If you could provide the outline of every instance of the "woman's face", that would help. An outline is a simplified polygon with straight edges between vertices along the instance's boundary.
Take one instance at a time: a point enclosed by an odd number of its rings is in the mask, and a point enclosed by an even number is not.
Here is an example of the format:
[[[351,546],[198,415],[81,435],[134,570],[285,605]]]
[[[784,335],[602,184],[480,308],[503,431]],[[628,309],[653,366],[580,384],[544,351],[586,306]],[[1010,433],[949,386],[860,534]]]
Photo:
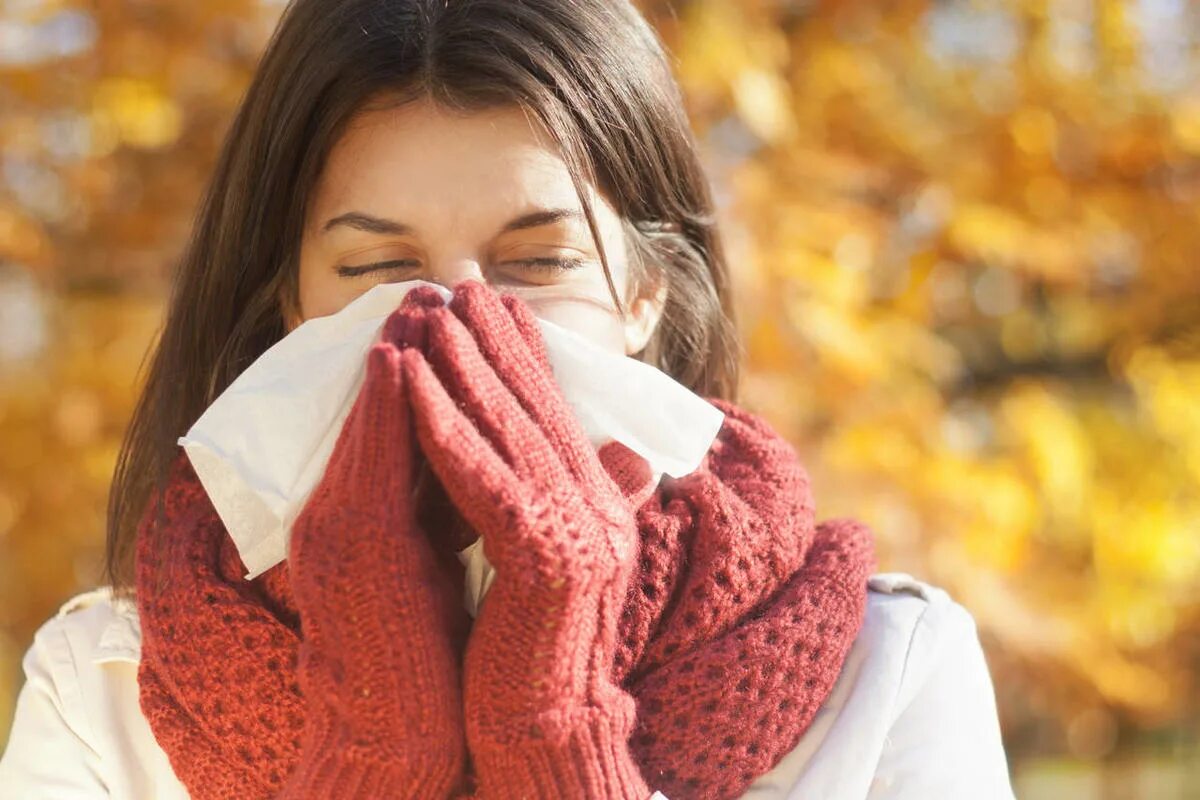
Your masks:
[[[623,323],[612,303],[605,276],[566,166],[538,122],[515,106],[462,115],[422,100],[394,108],[365,111],[356,117],[332,150],[308,208],[300,256],[299,311],[288,316],[289,329],[308,318],[333,314],[377,283],[421,279],[449,286],[472,278],[523,297],[540,317],[575,331],[613,351],[634,355],[644,347],[661,313],[663,295],[631,298],[624,232],[613,206],[590,185],[588,189],[617,292],[626,301],[627,319]]]

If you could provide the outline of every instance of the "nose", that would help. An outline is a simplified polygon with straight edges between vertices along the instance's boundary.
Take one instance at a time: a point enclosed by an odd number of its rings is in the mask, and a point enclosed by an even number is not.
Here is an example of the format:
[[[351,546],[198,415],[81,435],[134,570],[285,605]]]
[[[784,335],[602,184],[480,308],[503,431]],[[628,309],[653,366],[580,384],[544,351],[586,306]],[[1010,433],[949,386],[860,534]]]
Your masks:
[[[482,271],[477,261],[466,257],[433,264],[421,278],[432,283],[437,283],[452,290],[458,284],[467,280],[476,280],[484,283]],[[421,286],[414,289],[406,294],[401,306],[407,309],[423,308],[432,309],[445,305],[442,297],[433,287]]]
[[[453,289],[455,285],[465,280],[476,280],[484,283],[483,272],[478,262],[470,258],[457,258],[433,265],[429,280],[439,283],[448,288]]]

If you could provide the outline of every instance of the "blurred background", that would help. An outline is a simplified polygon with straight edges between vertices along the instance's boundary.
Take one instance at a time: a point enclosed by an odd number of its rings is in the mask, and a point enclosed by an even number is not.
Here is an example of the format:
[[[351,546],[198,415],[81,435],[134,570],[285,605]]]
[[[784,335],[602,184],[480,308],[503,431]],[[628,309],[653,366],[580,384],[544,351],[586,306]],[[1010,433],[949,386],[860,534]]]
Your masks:
[[[737,279],[748,366],[743,399],[793,438],[814,477],[819,516],[855,515],[875,526],[883,570],[904,570],[945,588],[975,615],[991,666],[1015,785],[1020,798],[1200,798],[1200,41],[1200,7],[1185,0],[897,0],[890,2],[771,0],[640,1],[670,47],[718,197]],[[270,1],[0,0],[0,748],[4,744],[31,634],[65,599],[99,581],[108,482],[170,278],[216,150],[282,5]]]

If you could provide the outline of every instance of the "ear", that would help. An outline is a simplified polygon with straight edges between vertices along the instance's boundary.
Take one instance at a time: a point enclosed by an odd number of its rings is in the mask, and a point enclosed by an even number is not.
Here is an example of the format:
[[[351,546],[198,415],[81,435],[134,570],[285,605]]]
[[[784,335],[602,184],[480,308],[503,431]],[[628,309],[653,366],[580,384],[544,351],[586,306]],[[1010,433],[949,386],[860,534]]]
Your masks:
[[[625,347],[626,355],[635,355],[645,348],[657,327],[664,311],[668,292],[667,281],[659,280],[649,287],[647,291],[641,291],[631,304],[624,325]]]

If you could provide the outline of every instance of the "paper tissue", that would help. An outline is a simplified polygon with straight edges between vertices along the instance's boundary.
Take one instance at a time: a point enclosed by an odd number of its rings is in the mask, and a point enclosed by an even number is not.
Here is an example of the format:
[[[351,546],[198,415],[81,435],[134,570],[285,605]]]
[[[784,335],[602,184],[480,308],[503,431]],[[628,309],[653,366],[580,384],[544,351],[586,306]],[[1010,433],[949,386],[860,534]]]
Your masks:
[[[335,314],[305,321],[251,364],[212,404],[185,435],[179,439],[249,571],[245,578],[252,579],[286,558],[291,527],[321,475],[363,380],[366,352],[377,339],[383,323],[409,290],[420,285],[433,286],[448,302],[452,292],[440,285],[417,280],[376,285]],[[637,360],[599,348],[576,333],[539,318],[554,376],[594,447],[616,439],[646,459],[656,475],[682,476],[696,468],[721,427],[723,412],[659,370]],[[473,615],[493,576],[479,540],[457,555],[467,568],[465,605]]]

